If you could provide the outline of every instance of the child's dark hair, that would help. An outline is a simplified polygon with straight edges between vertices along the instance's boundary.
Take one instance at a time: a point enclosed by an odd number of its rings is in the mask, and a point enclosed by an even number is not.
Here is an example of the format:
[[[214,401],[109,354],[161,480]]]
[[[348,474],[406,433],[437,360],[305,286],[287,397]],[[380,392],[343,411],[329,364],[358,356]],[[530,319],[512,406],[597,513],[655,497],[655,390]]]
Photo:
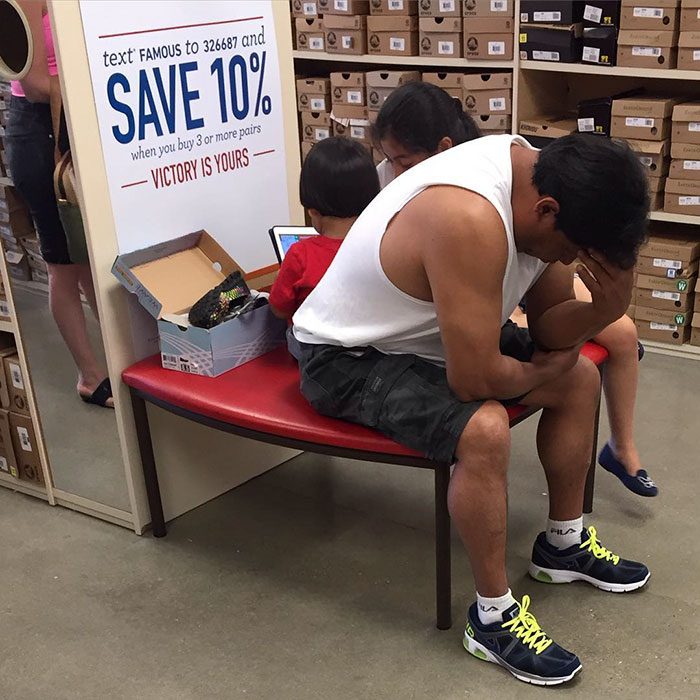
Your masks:
[[[452,97],[440,87],[429,83],[414,81],[399,87],[390,94],[382,106],[372,130],[374,140],[377,144],[389,136],[413,153],[424,152],[432,155],[437,151],[440,141],[445,137],[450,137],[454,146],[480,137],[479,129],[473,119],[463,111],[460,100]]]
[[[347,138],[331,137],[316,143],[307,156],[302,166],[300,178],[300,202],[307,209],[315,209],[323,216],[330,216],[340,218],[349,218],[358,216],[378,193],[380,188],[376,168],[368,150],[360,142]]]

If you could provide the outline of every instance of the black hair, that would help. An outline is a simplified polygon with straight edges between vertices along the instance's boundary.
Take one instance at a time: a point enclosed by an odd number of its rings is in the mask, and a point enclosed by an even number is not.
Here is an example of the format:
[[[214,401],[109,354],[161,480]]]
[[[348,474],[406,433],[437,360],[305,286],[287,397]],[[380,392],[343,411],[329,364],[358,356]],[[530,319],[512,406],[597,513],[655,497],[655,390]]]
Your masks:
[[[313,146],[303,163],[300,178],[300,202],[307,209],[316,209],[321,215],[342,218],[357,217],[378,193],[380,188],[376,168],[367,148],[356,140],[340,137],[330,137],[319,142]]]
[[[372,130],[373,139],[377,144],[388,137],[393,138],[411,153],[425,152],[431,155],[437,151],[439,143],[444,137],[450,137],[454,146],[479,137],[480,132],[474,120],[462,110],[461,100],[452,97],[439,87],[430,83],[415,81],[399,87],[390,94],[382,106]]]
[[[573,134],[555,140],[541,151],[534,167],[533,184],[540,195],[554,197],[560,208],[556,218],[557,228],[571,241],[583,249],[594,249],[622,268],[629,269],[635,264],[639,249],[647,235],[647,221],[650,205],[647,178],[638,157],[625,142],[589,134]]]

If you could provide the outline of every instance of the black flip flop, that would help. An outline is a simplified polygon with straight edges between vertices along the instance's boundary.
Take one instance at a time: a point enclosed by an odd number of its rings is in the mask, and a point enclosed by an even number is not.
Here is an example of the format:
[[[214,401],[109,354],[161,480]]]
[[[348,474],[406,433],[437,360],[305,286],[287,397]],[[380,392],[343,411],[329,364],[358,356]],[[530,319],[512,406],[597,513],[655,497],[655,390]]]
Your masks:
[[[96,388],[91,395],[86,396],[79,394],[81,398],[84,402],[102,407],[111,408],[113,407],[107,405],[108,400],[113,397],[110,379],[106,378]]]

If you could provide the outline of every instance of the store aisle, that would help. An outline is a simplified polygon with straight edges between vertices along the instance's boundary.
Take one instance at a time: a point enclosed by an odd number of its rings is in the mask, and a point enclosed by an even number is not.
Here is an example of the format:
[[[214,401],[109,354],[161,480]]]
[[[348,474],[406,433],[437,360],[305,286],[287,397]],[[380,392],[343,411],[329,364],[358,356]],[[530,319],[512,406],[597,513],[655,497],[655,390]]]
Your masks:
[[[500,669],[472,658],[462,650],[460,624],[471,585],[465,557],[454,543],[454,629],[441,633],[433,627],[431,476],[418,470],[351,463],[306,454],[174,522],[168,539],[138,538],[122,529],[0,489],[0,629],[4,643],[0,663],[1,696],[15,700],[274,700],[375,700],[542,697],[544,691],[517,682]],[[662,493],[655,501],[629,495],[610,475],[599,471],[595,520],[606,544],[625,555],[644,559],[653,570],[649,587],[641,593],[615,596],[580,585],[548,587],[524,577],[531,544],[545,517],[545,483],[535,459],[530,422],[517,429],[510,487],[509,567],[516,594],[532,594],[534,610],[547,631],[581,655],[585,670],[565,693],[569,699],[608,695],[633,699],[653,686],[656,697],[695,698],[700,694],[700,654],[697,647],[700,600],[700,528],[697,517],[700,363],[647,355],[642,376],[639,442]]]

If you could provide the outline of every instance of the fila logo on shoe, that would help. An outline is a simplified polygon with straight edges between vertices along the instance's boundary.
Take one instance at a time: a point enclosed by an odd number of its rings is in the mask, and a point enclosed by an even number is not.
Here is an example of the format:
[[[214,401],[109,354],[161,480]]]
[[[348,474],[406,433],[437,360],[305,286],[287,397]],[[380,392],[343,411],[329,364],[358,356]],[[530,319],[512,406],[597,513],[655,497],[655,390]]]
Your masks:
[[[498,608],[495,606],[489,606],[488,608],[482,604],[479,604],[479,609],[484,612],[488,612],[497,611]]]
[[[561,529],[554,528],[550,528],[550,533],[551,533],[559,535],[566,535],[577,532],[575,528],[569,528],[565,531]]]

